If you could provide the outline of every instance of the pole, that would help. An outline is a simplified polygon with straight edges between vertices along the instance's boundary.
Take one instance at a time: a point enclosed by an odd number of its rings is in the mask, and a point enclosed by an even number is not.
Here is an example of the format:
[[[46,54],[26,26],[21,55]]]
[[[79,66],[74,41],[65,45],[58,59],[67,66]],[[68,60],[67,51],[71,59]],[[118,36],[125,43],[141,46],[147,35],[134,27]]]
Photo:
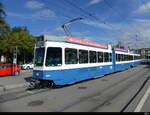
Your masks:
[[[14,64],[17,64],[17,45],[16,48],[16,63]]]
[[[14,48],[12,48],[13,54],[13,60],[12,71],[13,75],[15,70],[14,69],[14,64],[17,64],[17,46]]]

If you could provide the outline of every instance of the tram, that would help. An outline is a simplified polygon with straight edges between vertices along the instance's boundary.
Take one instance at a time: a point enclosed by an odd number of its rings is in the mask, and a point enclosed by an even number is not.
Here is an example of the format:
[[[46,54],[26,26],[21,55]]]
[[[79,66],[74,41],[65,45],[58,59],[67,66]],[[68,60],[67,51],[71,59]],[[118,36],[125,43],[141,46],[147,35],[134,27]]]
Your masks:
[[[76,38],[64,36],[54,36],[42,35],[38,37],[37,36],[35,48],[34,63],[33,74],[32,78],[38,80],[46,81],[54,83],[56,85],[64,85],[71,84],[88,79],[100,77],[114,72],[120,71],[139,65],[141,62],[140,55],[131,53],[127,50],[116,48],[112,48],[111,45],[106,45],[93,42]]]

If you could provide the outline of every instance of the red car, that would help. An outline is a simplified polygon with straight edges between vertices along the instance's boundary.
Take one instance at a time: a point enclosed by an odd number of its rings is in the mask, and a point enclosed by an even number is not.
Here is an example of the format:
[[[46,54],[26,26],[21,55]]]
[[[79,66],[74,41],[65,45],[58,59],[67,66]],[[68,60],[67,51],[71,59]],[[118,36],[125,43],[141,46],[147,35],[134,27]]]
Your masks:
[[[0,64],[0,76],[11,75],[15,75],[15,76],[20,74],[20,67],[16,64]]]

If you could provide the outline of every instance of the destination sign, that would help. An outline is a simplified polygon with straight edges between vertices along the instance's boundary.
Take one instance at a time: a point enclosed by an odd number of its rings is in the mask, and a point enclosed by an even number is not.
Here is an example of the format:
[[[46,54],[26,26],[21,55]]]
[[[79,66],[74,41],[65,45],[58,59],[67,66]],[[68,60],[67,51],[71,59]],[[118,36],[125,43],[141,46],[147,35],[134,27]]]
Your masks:
[[[117,48],[113,48],[117,51],[128,52],[128,50],[124,49]]]

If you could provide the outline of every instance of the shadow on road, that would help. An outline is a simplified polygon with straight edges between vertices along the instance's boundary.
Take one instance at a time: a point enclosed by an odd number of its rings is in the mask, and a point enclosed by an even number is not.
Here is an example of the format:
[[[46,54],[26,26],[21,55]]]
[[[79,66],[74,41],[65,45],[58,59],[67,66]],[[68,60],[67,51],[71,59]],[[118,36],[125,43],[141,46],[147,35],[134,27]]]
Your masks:
[[[148,62],[143,62],[140,64],[145,65],[147,65],[143,68],[150,68],[150,63]]]

